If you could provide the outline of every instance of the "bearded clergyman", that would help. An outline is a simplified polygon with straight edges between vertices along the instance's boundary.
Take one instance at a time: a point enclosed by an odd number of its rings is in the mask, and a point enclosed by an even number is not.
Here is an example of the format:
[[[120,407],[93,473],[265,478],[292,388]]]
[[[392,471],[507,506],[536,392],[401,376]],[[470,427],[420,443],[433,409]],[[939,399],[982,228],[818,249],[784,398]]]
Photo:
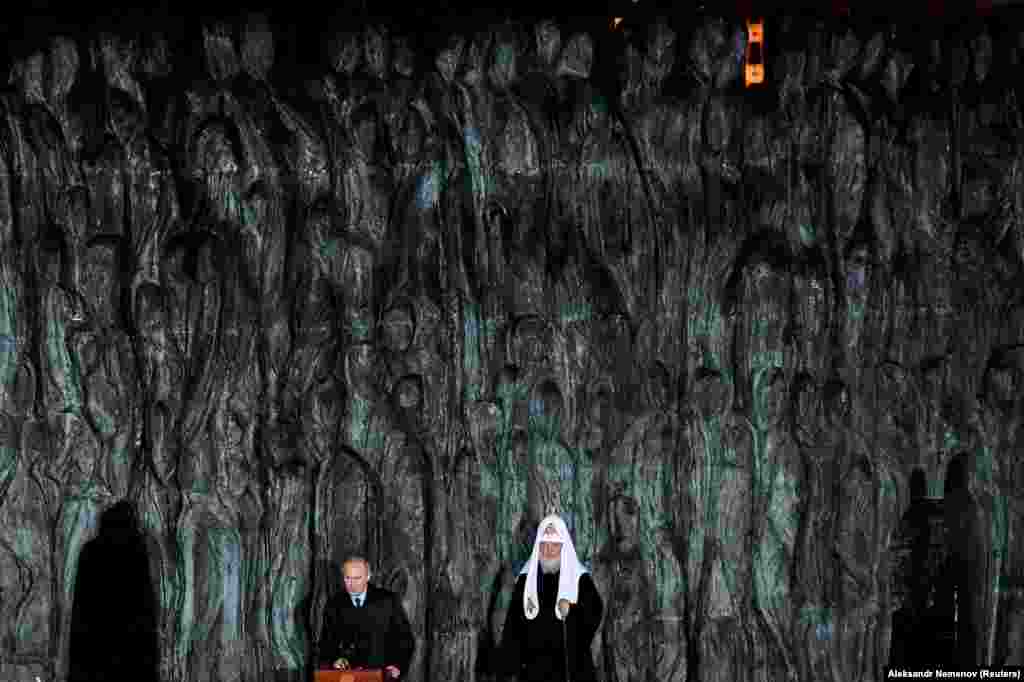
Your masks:
[[[504,627],[500,655],[504,673],[522,682],[591,682],[597,679],[591,651],[591,644],[601,622],[603,603],[589,572],[579,561],[566,524],[559,516],[551,515],[542,520],[539,526],[531,555],[518,578]]]

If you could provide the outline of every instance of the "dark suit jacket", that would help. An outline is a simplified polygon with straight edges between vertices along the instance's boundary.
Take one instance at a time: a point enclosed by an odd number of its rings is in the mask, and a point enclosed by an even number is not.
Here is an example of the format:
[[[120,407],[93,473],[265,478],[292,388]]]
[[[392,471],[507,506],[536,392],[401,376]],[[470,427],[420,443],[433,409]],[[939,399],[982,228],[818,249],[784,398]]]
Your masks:
[[[396,665],[405,676],[415,647],[415,640],[407,617],[397,595],[386,589],[369,584],[364,605],[358,609],[353,605],[351,597],[345,590],[334,596],[327,602],[319,645],[318,663],[321,668],[331,667],[338,658],[345,657],[353,667],[382,668],[389,665]]]

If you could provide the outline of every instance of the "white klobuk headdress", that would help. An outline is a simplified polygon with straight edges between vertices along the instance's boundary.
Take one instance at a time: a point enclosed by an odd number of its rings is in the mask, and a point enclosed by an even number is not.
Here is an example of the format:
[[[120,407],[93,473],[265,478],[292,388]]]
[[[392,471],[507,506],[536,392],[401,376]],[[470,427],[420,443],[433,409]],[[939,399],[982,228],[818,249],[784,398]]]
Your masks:
[[[553,542],[562,544],[558,592],[555,607],[555,618],[562,619],[556,603],[563,598],[572,603],[577,603],[579,578],[589,570],[579,562],[569,531],[564,521],[558,515],[549,515],[540,522],[531,555],[521,572],[527,576],[525,585],[523,606],[526,617],[532,621],[539,613],[538,603],[537,582],[541,542]]]

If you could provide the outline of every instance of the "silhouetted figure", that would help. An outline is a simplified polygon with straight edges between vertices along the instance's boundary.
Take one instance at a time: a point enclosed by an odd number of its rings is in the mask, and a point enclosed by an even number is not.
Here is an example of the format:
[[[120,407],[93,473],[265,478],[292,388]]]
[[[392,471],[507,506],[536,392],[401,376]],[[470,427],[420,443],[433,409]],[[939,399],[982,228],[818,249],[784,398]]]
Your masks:
[[[948,556],[946,569],[943,574],[953,599],[954,636],[952,641],[953,661],[956,665],[968,666],[984,663],[984,648],[979,646],[979,633],[983,624],[985,599],[982,594],[985,588],[988,550],[985,540],[986,530],[979,503],[969,489],[968,454],[960,453],[952,458],[948,467],[944,491]]]
[[[917,468],[911,475],[911,503],[902,520],[894,546],[895,572],[893,589],[896,606],[893,618],[889,665],[912,667],[950,663],[955,623],[955,600],[950,583],[942,577],[948,565],[943,499],[928,498],[925,472]]]
[[[99,535],[83,547],[75,587],[70,640],[69,682],[93,682],[123,680],[138,682],[156,682],[158,673],[156,602],[143,538],[137,527],[133,507],[129,502],[119,502],[101,515]]]

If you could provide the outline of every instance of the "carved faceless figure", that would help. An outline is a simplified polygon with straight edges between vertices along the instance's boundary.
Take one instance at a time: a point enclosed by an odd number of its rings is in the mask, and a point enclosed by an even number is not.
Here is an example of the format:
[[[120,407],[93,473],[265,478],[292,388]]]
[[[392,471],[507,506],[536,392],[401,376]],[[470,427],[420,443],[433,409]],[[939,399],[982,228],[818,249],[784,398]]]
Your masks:
[[[882,363],[878,370],[877,388],[878,400],[877,408],[880,420],[887,432],[887,436],[897,441],[901,450],[916,445],[918,425],[921,417],[918,413],[918,399],[912,379],[907,369],[898,363],[890,361]],[[832,420],[832,414],[828,410],[826,414]]]
[[[49,74],[48,83],[49,88],[46,94],[53,105],[59,106],[67,96],[76,81],[80,64],[80,58],[77,47],[76,42],[64,36],[59,36],[50,41],[48,57],[51,73]]]
[[[488,73],[490,86],[497,91],[504,91],[516,81],[517,75],[516,71],[517,53],[519,49],[515,35],[504,31],[499,31],[494,42],[490,47],[491,58]]]
[[[598,558],[597,575],[600,584],[609,586],[607,609],[616,616],[609,619],[604,628],[604,650],[614,662],[614,679],[642,679],[646,661],[654,661],[651,633],[652,590],[654,586],[647,563],[641,559],[641,537],[639,504],[633,497],[619,492],[608,503],[608,543]]]
[[[505,455],[505,481],[503,485],[503,496],[499,519],[506,530],[508,541],[508,555],[513,561],[526,558],[532,543],[529,508],[531,488],[535,474],[530,465],[530,444],[528,431],[523,428],[514,428],[508,439],[508,449]]]
[[[378,386],[376,370],[376,353],[371,343],[356,343],[347,351],[345,362],[345,372],[350,391],[356,396],[373,401],[377,396]]]
[[[118,250],[114,245],[94,244],[83,255],[80,290],[83,295],[91,317],[100,328],[116,325],[121,318],[118,274],[119,270]]]
[[[601,242],[604,254],[608,260],[613,261],[622,257],[628,253],[631,247],[630,220],[629,210],[623,192],[619,190],[610,182],[606,182],[601,187],[599,195],[603,210],[601,220]]]
[[[329,40],[328,51],[328,57],[332,67],[336,71],[346,76],[351,76],[362,62],[363,52],[359,36],[351,33],[337,33]]]
[[[782,367],[786,362],[784,355],[788,348],[787,330],[791,311],[790,301],[792,280],[786,265],[786,246],[777,235],[770,233],[751,244],[753,251],[736,264],[730,284],[731,304],[735,306],[737,321],[734,329],[739,357],[738,376],[745,378],[747,391],[757,388],[753,382],[760,381],[759,374],[769,367]],[[750,399],[757,400],[749,392],[743,392],[744,403]],[[745,405],[750,410],[755,405]]]
[[[462,36],[454,35],[449,38],[448,43],[444,48],[439,51],[435,63],[436,68],[446,82],[451,82],[455,77],[461,65],[465,49],[465,40]]]
[[[828,342],[834,299],[831,286],[823,267],[819,270],[797,274],[794,278],[794,299],[800,303],[793,321],[798,332],[797,339],[799,360],[813,372],[818,373],[826,371],[827,354],[820,351]]]
[[[852,404],[848,385],[840,379],[831,379],[826,383],[824,390],[826,415],[830,426],[835,427],[846,425],[851,415]]]
[[[360,246],[351,246],[346,253],[342,267],[340,284],[347,297],[347,306],[352,313],[364,313],[366,307],[370,305],[373,293],[372,272],[374,261],[373,254],[367,249]]]
[[[240,162],[225,124],[213,123],[205,128],[199,135],[196,146],[197,150],[197,170],[205,181],[205,195],[217,219],[235,224],[239,218]]]
[[[846,263],[846,286],[848,298],[855,304],[863,305],[866,301],[869,289],[871,269],[871,252],[866,244],[858,244],[850,251]]]
[[[613,419],[614,397],[610,386],[600,384],[592,389],[586,397],[585,415],[578,444],[593,455],[599,451],[613,432],[612,417]]]
[[[245,447],[244,425],[234,423],[229,426],[226,436],[234,441],[225,452],[219,454],[221,464],[217,472],[218,477],[217,484],[218,489],[233,506],[245,495],[253,476],[254,467],[250,461]]]
[[[58,220],[63,233],[65,254],[65,266],[62,278],[64,285],[74,291],[81,291],[82,268],[81,263],[83,256],[88,227],[89,209],[88,191],[83,185],[75,185],[63,193],[58,206],[59,216]]]
[[[393,390],[393,400],[395,408],[401,416],[407,430],[414,436],[418,434],[422,427],[422,414],[424,394],[422,377],[415,375],[406,375],[397,381]]]
[[[710,419],[721,416],[730,405],[730,387],[720,371],[715,369],[699,368],[696,372],[694,380],[693,397],[697,414],[703,419]]]
[[[755,382],[754,393],[754,421],[764,427],[771,428],[778,428],[782,426],[786,414],[788,398],[785,373],[779,368],[770,368],[764,370]]]
[[[402,304],[395,306],[386,311],[381,322],[382,342],[385,349],[390,353],[397,356],[406,352],[410,349],[415,332],[415,317],[411,306]]]
[[[537,24],[534,30],[536,53],[542,64],[548,68],[553,68],[561,46],[561,33],[557,25],[551,21],[542,21]]]
[[[666,416],[659,416],[644,435],[645,458],[647,462],[656,466],[660,470],[660,465],[666,462],[665,458],[673,449],[676,443],[676,430],[672,422]]]
[[[557,510],[570,526],[574,526],[576,510],[574,490],[575,464],[572,456],[562,441],[564,402],[561,390],[555,381],[547,378],[534,389],[529,402],[529,418],[531,485],[529,492],[531,517],[541,518],[552,510]]]
[[[43,53],[37,53],[17,63],[12,70],[10,81],[15,85],[21,94],[27,102],[42,103],[46,101],[44,90],[44,72],[45,66]]]
[[[388,72],[390,42],[386,30],[382,29],[368,29],[364,36],[364,56],[366,69],[369,75],[378,79],[384,79]]]
[[[986,32],[982,32],[973,40],[972,44],[974,75],[976,82],[980,84],[984,82],[989,74],[993,57],[993,42],[991,36]]]
[[[510,358],[526,375],[534,377],[550,364],[553,347],[553,339],[551,330],[545,321],[537,316],[527,316],[516,323],[509,347]]]
[[[109,94],[109,117],[110,125],[121,144],[127,148],[132,148],[145,134],[145,117],[138,104],[128,93],[118,89],[110,89]]]
[[[640,511],[639,506],[635,498],[620,493],[615,495],[609,502],[608,511],[609,534],[611,545],[610,547],[618,557],[625,557],[638,556],[640,551]]]
[[[341,268],[337,261],[341,258],[332,247],[329,213],[324,205],[313,206],[305,222],[302,237],[294,248],[290,271],[290,284],[302,293],[292,298],[297,324],[298,338],[311,345],[322,343],[331,335],[333,318],[339,311],[333,308],[332,286],[338,286],[336,281],[332,282],[331,268]]]
[[[253,280],[254,289],[259,292],[259,271],[266,244],[263,239],[270,236],[267,222],[271,215],[271,200],[265,183],[258,181],[246,191],[240,200],[240,216],[248,269]],[[275,291],[260,292],[268,296],[275,295]]]
[[[564,400],[557,384],[551,380],[545,380],[536,390],[529,407],[531,420],[543,434],[547,438],[557,438],[562,422],[564,407]]]
[[[667,368],[660,362],[655,362],[647,368],[646,379],[644,385],[644,398],[648,409],[659,411],[667,410],[674,399],[671,377]]]
[[[804,446],[809,446],[818,442],[823,426],[821,420],[822,415],[821,394],[818,386],[813,377],[807,374],[802,374],[794,381],[794,395],[793,402],[795,410],[794,419],[795,434],[799,443]]]
[[[998,409],[1008,413],[1018,399],[1018,388],[1021,384],[1020,379],[1020,371],[1012,367],[998,366],[989,367],[985,374],[984,381],[984,394],[987,402]]]
[[[333,455],[334,441],[334,430],[338,422],[343,419],[343,411],[347,398],[339,382],[331,376],[316,383],[307,395],[301,408],[301,450],[306,453],[303,459],[322,462],[327,460]],[[285,441],[280,450],[287,452],[293,446],[288,441],[290,434],[282,428],[277,437]]]
[[[594,346],[601,351],[599,358],[601,364],[612,376],[628,376],[628,367],[632,364],[633,350],[633,341],[629,318],[624,314],[614,313],[598,320],[596,325]]]
[[[515,365],[505,365],[497,374],[494,381],[494,396],[497,403],[506,411],[510,411],[512,407],[519,397],[521,392],[521,375],[518,369]]]

